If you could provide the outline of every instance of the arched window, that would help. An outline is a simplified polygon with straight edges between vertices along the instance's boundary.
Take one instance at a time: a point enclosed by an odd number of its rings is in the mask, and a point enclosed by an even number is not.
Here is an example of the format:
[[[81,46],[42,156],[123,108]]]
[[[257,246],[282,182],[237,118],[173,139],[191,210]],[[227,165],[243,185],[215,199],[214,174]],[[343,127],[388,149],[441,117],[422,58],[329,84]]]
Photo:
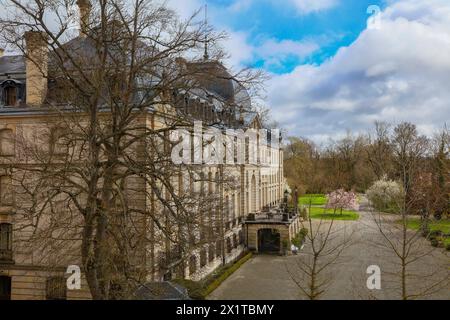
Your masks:
[[[19,81],[12,79],[8,79],[0,83],[0,105],[11,106],[9,107],[19,106],[20,102],[24,100],[24,96],[25,90],[24,84]]]

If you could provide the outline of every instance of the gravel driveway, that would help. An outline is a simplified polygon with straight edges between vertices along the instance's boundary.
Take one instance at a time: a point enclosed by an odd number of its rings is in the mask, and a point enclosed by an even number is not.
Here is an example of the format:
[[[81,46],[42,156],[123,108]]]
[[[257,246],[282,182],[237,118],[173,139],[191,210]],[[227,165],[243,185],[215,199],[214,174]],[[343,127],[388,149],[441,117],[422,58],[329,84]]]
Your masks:
[[[385,240],[379,231],[371,213],[362,211],[359,221],[335,222],[337,228],[345,228],[347,232],[352,232],[352,245],[346,250],[340,263],[331,266],[329,270],[332,280],[322,299],[342,300],[365,299],[400,299],[400,268],[398,260],[393,251],[388,248]],[[295,268],[296,259],[302,259],[302,255],[296,256],[284,257],[265,255],[257,255],[239,269],[207,298],[217,300],[295,300],[304,298],[287,270],[289,268]],[[421,299],[443,299],[450,300],[450,288],[448,284],[450,265],[450,255],[443,249],[433,250],[428,241],[422,238],[417,241],[415,254],[425,255],[410,265],[411,276],[408,280],[409,293],[418,293]],[[378,265],[381,270],[381,290],[368,290],[366,283],[368,277],[367,268],[372,265]],[[423,295],[423,288],[431,289],[428,295]],[[304,250],[308,250],[307,243]]]

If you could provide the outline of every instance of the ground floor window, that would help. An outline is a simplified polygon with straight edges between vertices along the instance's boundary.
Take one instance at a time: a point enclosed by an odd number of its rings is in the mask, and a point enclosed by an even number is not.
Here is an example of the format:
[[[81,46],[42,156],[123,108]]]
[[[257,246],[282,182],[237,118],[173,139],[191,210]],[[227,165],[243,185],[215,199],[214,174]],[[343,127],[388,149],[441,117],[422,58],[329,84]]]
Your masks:
[[[46,288],[46,299],[49,300],[66,300],[67,298],[67,288],[66,279],[63,277],[52,277],[47,279]]]
[[[242,230],[240,230],[239,233],[239,244],[244,244],[244,234]]]
[[[227,252],[228,254],[232,252],[232,245],[230,237],[229,236],[226,240],[226,244]]]
[[[202,267],[206,266],[207,262],[207,254],[206,249],[202,249],[200,253],[200,266]]]
[[[216,257],[218,257],[222,256],[222,242],[220,239],[216,241]]]
[[[214,244],[210,244],[208,250],[208,256],[209,262],[212,262],[214,260],[215,256],[215,251]]]
[[[11,277],[5,276],[0,276],[0,300],[11,300]]]
[[[12,224],[3,223],[1,224],[0,225],[0,262],[10,262],[13,260],[12,249]]]
[[[197,259],[195,255],[194,255],[190,257],[189,264],[189,273],[190,275],[194,274],[197,270]]]

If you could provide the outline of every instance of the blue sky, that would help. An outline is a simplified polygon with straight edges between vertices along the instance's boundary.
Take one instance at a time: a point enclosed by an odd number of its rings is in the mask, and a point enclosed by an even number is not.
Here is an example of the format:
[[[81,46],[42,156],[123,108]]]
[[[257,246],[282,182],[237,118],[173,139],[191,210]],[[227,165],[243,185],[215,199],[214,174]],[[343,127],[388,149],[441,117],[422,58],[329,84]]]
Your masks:
[[[258,46],[268,39],[300,41],[310,41],[319,44],[319,49],[302,58],[292,55],[288,55],[283,59],[282,64],[277,66],[265,65],[264,57],[254,57],[249,61],[245,61],[249,66],[266,68],[269,72],[280,73],[290,72],[297,66],[304,63],[319,64],[336,54],[337,50],[341,47],[350,45],[366,27],[368,18],[367,9],[370,5],[378,5],[382,10],[385,6],[384,1],[378,0],[347,0],[339,2],[327,9],[307,14],[298,11],[295,4],[284,1],[274,1],[266,0],[250,1],[234,8],[237,2],[233,0],[208,0],[208,5],[214,12],[214,19],[211,23],[226,26],[234,31],[248,33],[249,45]]]
[[[431,136],[441,129],[450,119],[450,32],[450,0],[208,0],[210,23],[218,30],[225,30],[230,36],[222,45],[231,56],[226,62],[229,66],[262,68],[270,74],[271,78],[266,84],[267,97],[264,103],[271,109],[273,119],[291,135],[302,136],[320,143],[343,137],[349,132],[353,134],[364,133],[373,128],[375,121],[386,121],[394,124],[403,121],[414,122],[421,133]],[[168,0],[183,18],[205,5],[204,0]],[[367,25],[367,10],[370,5],[379,5],[378,25]]]
[[[414,122],[421,133],[431,136],[450,123],[450,0],[159,0],[166,2],[185,19],[208,3],[209,21],[217,31],[226,31],[230,37],[221,44],[230,56],[223,62],[234,70],[247,66],[264,69],[271,77],[265,85],[266,89],[264,104],[271,109],[272,118],[290,135],[302,136],[319,143],[343,137],[349,132],[355,134],[364,133],[373,128],[375,121],[386,121],[394,124],[403,121]],[[368,27],[368,6],[379,5],[378,25]]]

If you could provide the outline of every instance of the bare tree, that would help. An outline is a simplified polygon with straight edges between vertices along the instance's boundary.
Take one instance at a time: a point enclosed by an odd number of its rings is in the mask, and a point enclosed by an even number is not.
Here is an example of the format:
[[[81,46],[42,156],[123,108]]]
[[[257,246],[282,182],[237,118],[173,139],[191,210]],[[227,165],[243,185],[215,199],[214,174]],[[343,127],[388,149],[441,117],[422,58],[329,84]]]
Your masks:
[[[302,227],[308,231],[305,237],[305,246],[298,256],[286,262],[286,266],[287,272],[300,290],[302,295],[311,300],[318,300],[325,294],[335,279],[333,271],[335,266],[345,261],[344,253],[347,248],[353,244],[352,238],[354,231],[349,229],[344,226],[339,226],[336,222],[334,218],[330,220],[314,220],[308,215],[307,221],[302,222]],[[311,210],[311,202],[308,209]]]
[[[378,180],[379,180],[386,176],[389,176],[392,171],[392,147],[390,141],[390,126],[388,123],[380,122],[375,122],[375,137],[369,137],[370,143],[367,149],[366,149],[368,161],[372,169]]]
[[[93,299],[118,299],[130,297],[135,287],[154,274],[157,265],[176,264],[184,265],[193,250],[209,239],[198,234],[207,226],[211,230],[223,229],[222,202],[222,193],[204,192],[204,185],[209,182],[217,186],[233,182],[225,173],[213,180],[205,174],[202,166],[174,165],[171,159],[172,146],[171,131],[182,128],[192,133],[193,120],[202,119],[209,125],[238,126],[236,112],[244,113],[251,109],[250,97],[261,84],[261,74],[245,69],[230,75],[218,61],[226,55],[215,45],[225,36],[221,33],[216,33],[204,23],[196,23],[196,15],[182,23],[172,11],[155,1],[147,0],[126,1],[116,0],[98,0],[91,6],[87,1],[80,1],[91,14],[82,11],[80,36],[74,37],[70,27],[72,0],[33,1],[3,0],[1,6],[11,8],[0,21],[3,41],[16,50],[20,50],[39,72],[49,87],[38,113],[46,116],[36,127],[19,129],[16,135],[17,156],[14,163],[2,164],[11,170],[16,190],[17,227],[27,235],[18,240],[35,253],[41,250],[41,261],[50,266],[63,265],[79,255]],[[233,81],[240,101],[221,96],[214,97],[221,106],[220,113],[207,108],[203,98],[212,99],[208,94],[208,84]],[[35,45],[41,44],[38,54],[22,39],[25,32]],[[184,59],[194,56],[193,62]],[[209,217],[204,212],[214,212]]]
[[[390,216],[374,211],[373,216],[377,229],[382,236],[382,240],[374,244],[383,248],[385,256],[394,257],[392,269],[384,272],[393,276],[392,283],[399,283],[398,287],[394,286],[391,290],[398,291],[400,298],[404,300],[423,298],[448,288],[449,275],[448,269],[440,267],[446,264],[444,257],[421,238],[422,229],[415,231],[409,229],[410,216],[416,213],[420,213],[422,221],[427,221],[429,212],[430,184],[425,160],[428,155],[429,147],[428,141],[425,137],[419,136],[415,126],[409,123],[402,123],[395,128],[392,143],[394,151],[394,162],[399,180],[403,188],[403,192],[395,199],[394,204],[398,216]],[[423,263],[428,258],[431,262],[428,269],[423,271]],[[417,212],[417,207],[424,209]]]

